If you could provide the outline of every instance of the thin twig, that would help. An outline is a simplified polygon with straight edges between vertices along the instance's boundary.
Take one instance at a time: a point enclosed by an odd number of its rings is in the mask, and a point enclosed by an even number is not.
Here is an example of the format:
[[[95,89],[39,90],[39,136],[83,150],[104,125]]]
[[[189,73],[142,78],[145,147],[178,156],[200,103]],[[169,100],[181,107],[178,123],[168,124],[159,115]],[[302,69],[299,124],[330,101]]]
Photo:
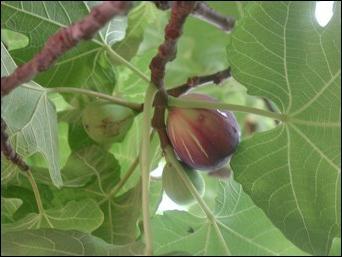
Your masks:
[[[69,50],[74,47],[82,40],[88,40],[92,38],[96,32],[100,30],[105,24],[115,16],[126,13],[131,8],[131,1],[107,1],[95,7],[91,10],[90,14],[80,21],[75,23],[69,27],[63,28],[49,38],[44,47],[39,53],[28,62],[17,68],[11,75],[1,78],[1,96],[3,97],[20,84],[30,81],[40,72],[44,71],[51,67],[58,57],[59,57]]]
[[[139,163],[139,155],[138,155],[126,172],[124,176],[112,189],[106,196],[106,197],[102,199],[99,203],[99,205],[103,204],[106,201],[111,198],[114,198],[116,195],[125,184],[134,172]]]
[[[228,16],[224,16],[220,14],[211,8],[205,3],[201,2],[196,5],[196,7],[193,12],[193,15],[198,18],[211,24],[217,27],[225,32],[231,32],[235,24],[235,19],[232,17]]]
[[[233,28],[235,24],[235,20],[233,17],[227,16],[222,15],[211,8],[205,3],[203,2],[198,2],[192,12],[192,15],[197,18],[207,22],[213,25],[226,32],[230,32]],[[157,8],[164,11],[169,9],[173,6],[173,1],[153,1]]]
[[[192,88],[204,85],[209,83],[220,84],[222,81],[231,77],[231,70],[229,66],[228,68],[227,68],[223,70],[209,75],[201,76],[195,76],[188,79],[187,82],[180,86],[167,90],[167,93],[172,96],[178,96],[185,93]]]

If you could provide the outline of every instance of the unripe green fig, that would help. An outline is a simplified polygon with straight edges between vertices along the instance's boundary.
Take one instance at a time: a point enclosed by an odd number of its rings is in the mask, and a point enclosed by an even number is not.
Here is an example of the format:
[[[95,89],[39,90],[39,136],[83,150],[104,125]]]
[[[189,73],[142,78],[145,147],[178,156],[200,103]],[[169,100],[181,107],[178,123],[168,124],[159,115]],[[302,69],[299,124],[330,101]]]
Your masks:
[[[167,132],[175,152],[179,158],[186,164],[194,169],[210,171],[218,169],[225,165],[238,146],[240,138],[240,129],[233,113],[228,111],[203,109],[179,108],[173,107],[169,109],[167,124]],[[189,94],[179,97],[184,99],[214,101],[216,100],[206,95],[196,94]]]
[[[163,188],[168,197],[176,203],[180,205],[189,205],[197,201],[195,199],[189,190],[181,177],[172,165],[166,164],[163,171],[162,176],[162,180]],[[205,184],[203,179],[199,173],[195,171],[183,164],[182,165],[186,174],[200,195],[203,196],[205,189]]]
[[[85,130],[89,137],[96,142],[100,144],[108,144],[122,141],[132,124],[135,116],[135,112],[129,108],[111,103],[95,101],[87,105],[83,111],[82,116],[82,122]]]

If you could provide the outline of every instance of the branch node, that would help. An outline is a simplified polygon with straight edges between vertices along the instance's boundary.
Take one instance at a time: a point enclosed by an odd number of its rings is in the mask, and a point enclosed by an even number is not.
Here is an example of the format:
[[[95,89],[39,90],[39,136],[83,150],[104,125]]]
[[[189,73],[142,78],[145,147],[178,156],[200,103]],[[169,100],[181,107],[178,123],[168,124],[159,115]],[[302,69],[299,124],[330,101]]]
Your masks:
[[[28,171],[29,169],[29,167],[23,160],[14,150],[10,145],[8,136],[5,131],[6,129],[6,125],[5,121],[1,118],[1,151],[7,159],[16,165],[23,171]]]

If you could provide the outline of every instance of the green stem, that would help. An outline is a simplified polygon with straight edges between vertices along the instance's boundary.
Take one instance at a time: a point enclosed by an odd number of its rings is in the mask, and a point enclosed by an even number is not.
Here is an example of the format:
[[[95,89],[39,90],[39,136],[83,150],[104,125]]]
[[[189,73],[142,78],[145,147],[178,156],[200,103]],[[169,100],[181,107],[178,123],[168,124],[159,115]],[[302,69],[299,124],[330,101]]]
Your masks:
[[[214,109],[227,110],[231,111],[242,112],[246,112],[255,114],[263,116],[282,121],[286,121],[286,115],[284,114],[272,112],[251,107],[240,105],[216,102],[212,102],[200,100],[195,100],[175,98],[176,97],[169,96],[168,99],[168,104],[169,106],[185,108],[193,108]]]
[[[44,210],[41,198],[38,187],[32,174],[30,170],[28,171],[27,171],[25,175],[28,179],[30,183],[34,193],[38,209],[39,214],[42,218],[46,218],[45,219],[51,228],[54,228],[53,224],[50,221]]]
[[[27,177],[32,187],[35,197],[39,213],[39,214],[44,215],[44,210],[38,187],[33,176],[32,175],[31,171],[26,171]]]
[[[195,187],[190,180],[186,174],[183,168],[180,164],[178,160],[177,160],[173,150],[170,146],[167,146],[164,150],[166,160],[176,169],[176,171],[183,181],[188,189],[198,202],[201,208],[204,212],[213,226],[223,247],[225,250],[226,255],[231,255],[231,253],[223,236],[219,228],[214,215],[211,211],[210,209],[204,201],[201,196],[197,191]]]
[[[157,89],[152,85],[150,85],[147,90],[145,96],[143,116],[142,138],[142,142],[140,156],[140,163],[142,175],[142,199],[143,221],[144,230],[145,246],[145,255],[151,256],[153,252],[152,247],[152,235],[150,223],[149,206],[149,188],[150,166],[150,136],[151,122],[153,106],[154,97],[157,91]]]
[[[115,62],[119,62],[122,64],[126,66],[139,76],[140,78],[150,84],[150,81],[148,77],[142,72],[132,64],[128,61],[126,60],[114,51],[111,47],[107,45],[106,47],[105,47],[110,58],[115,64]]]
[[[127,181],[134,172],[139,162],[139,155],[138,155],[127,171],[124,176],[119,182],[109,193],[104,199],[99,202],[99,205],[106,201],[111,197],[115,197],[116,195],[122,187]]]
[[[51,88],[47,89],[48,94],[49,93],[69,93],[82,94],[91,96],[108,100],[113,103],[131,108],[133,110],[140,112],[142,111],[142,104],[133,103],[118,97],[112,96],[94,91],[86,89],[69,87],[57,87],[55,88]]]
[[[119,191],[125,184],[134,172],[139,162],[140,154],[139,152],[139,154],[135,159],[126,172],[124,176],[113,188],[106,197],[99,202],[99,205],[103,204],[106,201],[113,196],[114,198]],[[154,131],[152,131],[150,136],[150,140],[152,140],[154,135]]]

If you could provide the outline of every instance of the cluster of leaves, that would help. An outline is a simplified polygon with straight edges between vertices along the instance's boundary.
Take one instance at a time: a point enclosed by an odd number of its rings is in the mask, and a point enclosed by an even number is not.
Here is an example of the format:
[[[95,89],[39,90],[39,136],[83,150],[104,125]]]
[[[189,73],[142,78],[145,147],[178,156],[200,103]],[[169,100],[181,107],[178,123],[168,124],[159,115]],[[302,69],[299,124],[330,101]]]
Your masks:
[[[224,181],[205,176],[206,190],[203,198],[214,213],[215,226],[196,204],[187,211],[167,211],[159,216],[156,211],[162,195],[161,180],[151,180],[150,203],[155,255],[181,251],[193,255],[321,255],[340,253],[340,182],[340,62],[340,4],[335,4],[332,20],[322,29],[314,19],[315,2],[261,4],[257,3],[213,2],[213,8],[237,18],[237,26],[231,34],[225,34],[210,25],[191,17],[186,22],[183,35],[178,44],[177,59],[168,65],[165,84],[169,88],[182,83],[190,76],[212,73],[231,65],[234,78],[217,87],[211,86],[195,89],[226,102],[265,108],[261,99],[249,95],[270,98],[289,119],[275,128],[272,120],[259,118],[256,123],[259,130],[271,129],[248,138],[247,127],[243,133],[244,139],[231,163],[235,175]],[[93,39],[83,43],[63,56],[51,69],[41,74],[33,81],[17,88],[2,101],[1,115],[7,124],[12,145],[29,163],[40,194],[43,209],[38,209],[36,190],[13,164],[2,158],[1,175],[2,192],[1,205],[2,255],[140,255],[143,250],[141,222],[141,187],[139,166],[118,193],[115,187],[124,176],[138,156],[141,138],[141,115],[137,116],[123,142],[114,144],[107,150],[89,139],[82,126],[81,113],[89,97],[72,94],[48,94],[48,88],[65,87],[80,87],[142,103],[147,84],[131,70],[107,56],[106,47],[110,47],[120,56],[133,64],[142,72],[149,76],[148,65],[162,40],[168,13],[157,10],[153,3],[143,2],[136,5],[126,17],[116,17]],[[1,77],[10,74],[16,66],[26,62],[38,52],[51,34],[88,14],[95,2],[5,2],[1,3],[2,42],[1,47]],[[153,137],[151,150],[152,168],[157,166],[162,157],[157,137]],[[240,124],[255,117],[244,114],[237,114]]]

